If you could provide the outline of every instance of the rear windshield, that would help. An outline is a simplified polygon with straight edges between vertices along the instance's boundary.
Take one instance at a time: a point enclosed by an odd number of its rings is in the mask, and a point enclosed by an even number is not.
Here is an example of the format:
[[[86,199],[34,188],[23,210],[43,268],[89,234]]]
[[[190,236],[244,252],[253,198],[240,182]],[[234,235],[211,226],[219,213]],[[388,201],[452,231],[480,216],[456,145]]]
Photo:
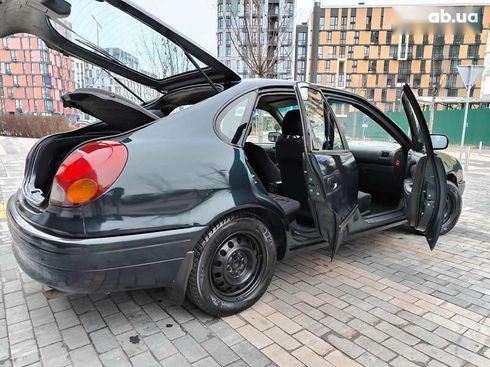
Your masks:
[[[154,79],[160,80],[189,71],[195,70],[194,66],[186,56],[181,48],[148,26],[124,12],[107,3],[94,0],[77,0],[71,1],[72,9],[70,15],[60,21],[50,20],[55,29],[63,36],[79,46],[105,57],[110,60],[118,62],[131,69]]]

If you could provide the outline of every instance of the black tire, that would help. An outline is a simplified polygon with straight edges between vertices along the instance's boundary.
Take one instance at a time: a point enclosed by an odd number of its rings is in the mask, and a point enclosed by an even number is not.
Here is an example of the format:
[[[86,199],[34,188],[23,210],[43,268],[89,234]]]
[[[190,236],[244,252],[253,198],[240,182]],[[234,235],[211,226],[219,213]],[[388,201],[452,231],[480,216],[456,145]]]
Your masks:
[[[442,235],[446,234],[454,228],[458,221],[462,210],[462,199],[457,186],[453,182],[447,181],[447,199],[444,219],[440,234]]]
[[[189,279],[187,291],[188,298],[198,307],[206,313],[216,316],[225,316],[237,313],[253,305],[266,291],[272,279],[277,259],[275,242],[271,232],[267,226],[256,214],[246,212],[232,213],[225,217],[208,230],[196,246],[194,252],[194,263]]]

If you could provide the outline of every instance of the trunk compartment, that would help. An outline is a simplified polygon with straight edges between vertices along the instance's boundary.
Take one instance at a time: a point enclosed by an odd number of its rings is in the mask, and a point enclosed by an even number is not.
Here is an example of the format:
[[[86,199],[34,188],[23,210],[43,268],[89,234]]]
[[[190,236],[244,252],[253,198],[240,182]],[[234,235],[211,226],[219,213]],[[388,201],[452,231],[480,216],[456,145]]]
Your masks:
[[[24,181],[23,186],[23,192],[25,197],[31,205],[42,206],[47,202],[54,176],[59,167],[68,154],[76,147],[91,140],[97,140],[114,136],[123,133],[123,131],[115,130],[103,122],[99,122],[80,129],[64,133],[49,136],[41,140],[35,145],[27,156]]]

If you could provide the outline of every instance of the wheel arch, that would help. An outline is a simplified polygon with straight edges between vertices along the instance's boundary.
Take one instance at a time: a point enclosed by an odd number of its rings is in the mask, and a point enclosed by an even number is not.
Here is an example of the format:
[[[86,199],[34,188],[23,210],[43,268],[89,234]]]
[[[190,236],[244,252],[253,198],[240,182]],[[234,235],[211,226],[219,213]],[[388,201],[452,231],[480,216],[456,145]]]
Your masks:
[[[448,172],[446,176],[448,181],[452,182],[454,184],[458,187],[458,180],[456,176],[453,172]]]
[[[278,213],[268,208],[257,205],[251,205],[249,206],[242,206],[234,208],[222,213],[213,219],[209,224],[209,228],[211,228],[223,218],[232,214],[241,213],[251,213],[256,215],[261,218],[271,231],[276,243],[277,257],[280,261],[285,255],[287,244],[287,237],[286,232],[289,227],[286,218]]]

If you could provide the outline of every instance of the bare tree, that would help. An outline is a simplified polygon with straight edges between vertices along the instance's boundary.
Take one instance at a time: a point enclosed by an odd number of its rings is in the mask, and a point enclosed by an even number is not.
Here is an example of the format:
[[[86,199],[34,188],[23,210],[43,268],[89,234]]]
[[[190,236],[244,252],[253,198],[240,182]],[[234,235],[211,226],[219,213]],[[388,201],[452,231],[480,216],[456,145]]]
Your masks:
[[[142,30],[139,36],[139,43],[142,48],[143,66],[151,69],[146,71],[158,78],[164,78],[179,74],[188,71],[193,68],[191,63],[180,47],[166,38],[154,32],[149,33]]]
[[[277,65],[283,61],[290,58],[292,50],[292,38],[291,27],[294,22],[294,20],[285,9],[281,12],[279,8],[265,9],[262,0],[244,0],[238,7],[238,9],[233,9],[229,12],[231,16],[226,15],[227,26],[232,32],[231,42],[241,58],[251,73],[253,77],[275,77]]]

